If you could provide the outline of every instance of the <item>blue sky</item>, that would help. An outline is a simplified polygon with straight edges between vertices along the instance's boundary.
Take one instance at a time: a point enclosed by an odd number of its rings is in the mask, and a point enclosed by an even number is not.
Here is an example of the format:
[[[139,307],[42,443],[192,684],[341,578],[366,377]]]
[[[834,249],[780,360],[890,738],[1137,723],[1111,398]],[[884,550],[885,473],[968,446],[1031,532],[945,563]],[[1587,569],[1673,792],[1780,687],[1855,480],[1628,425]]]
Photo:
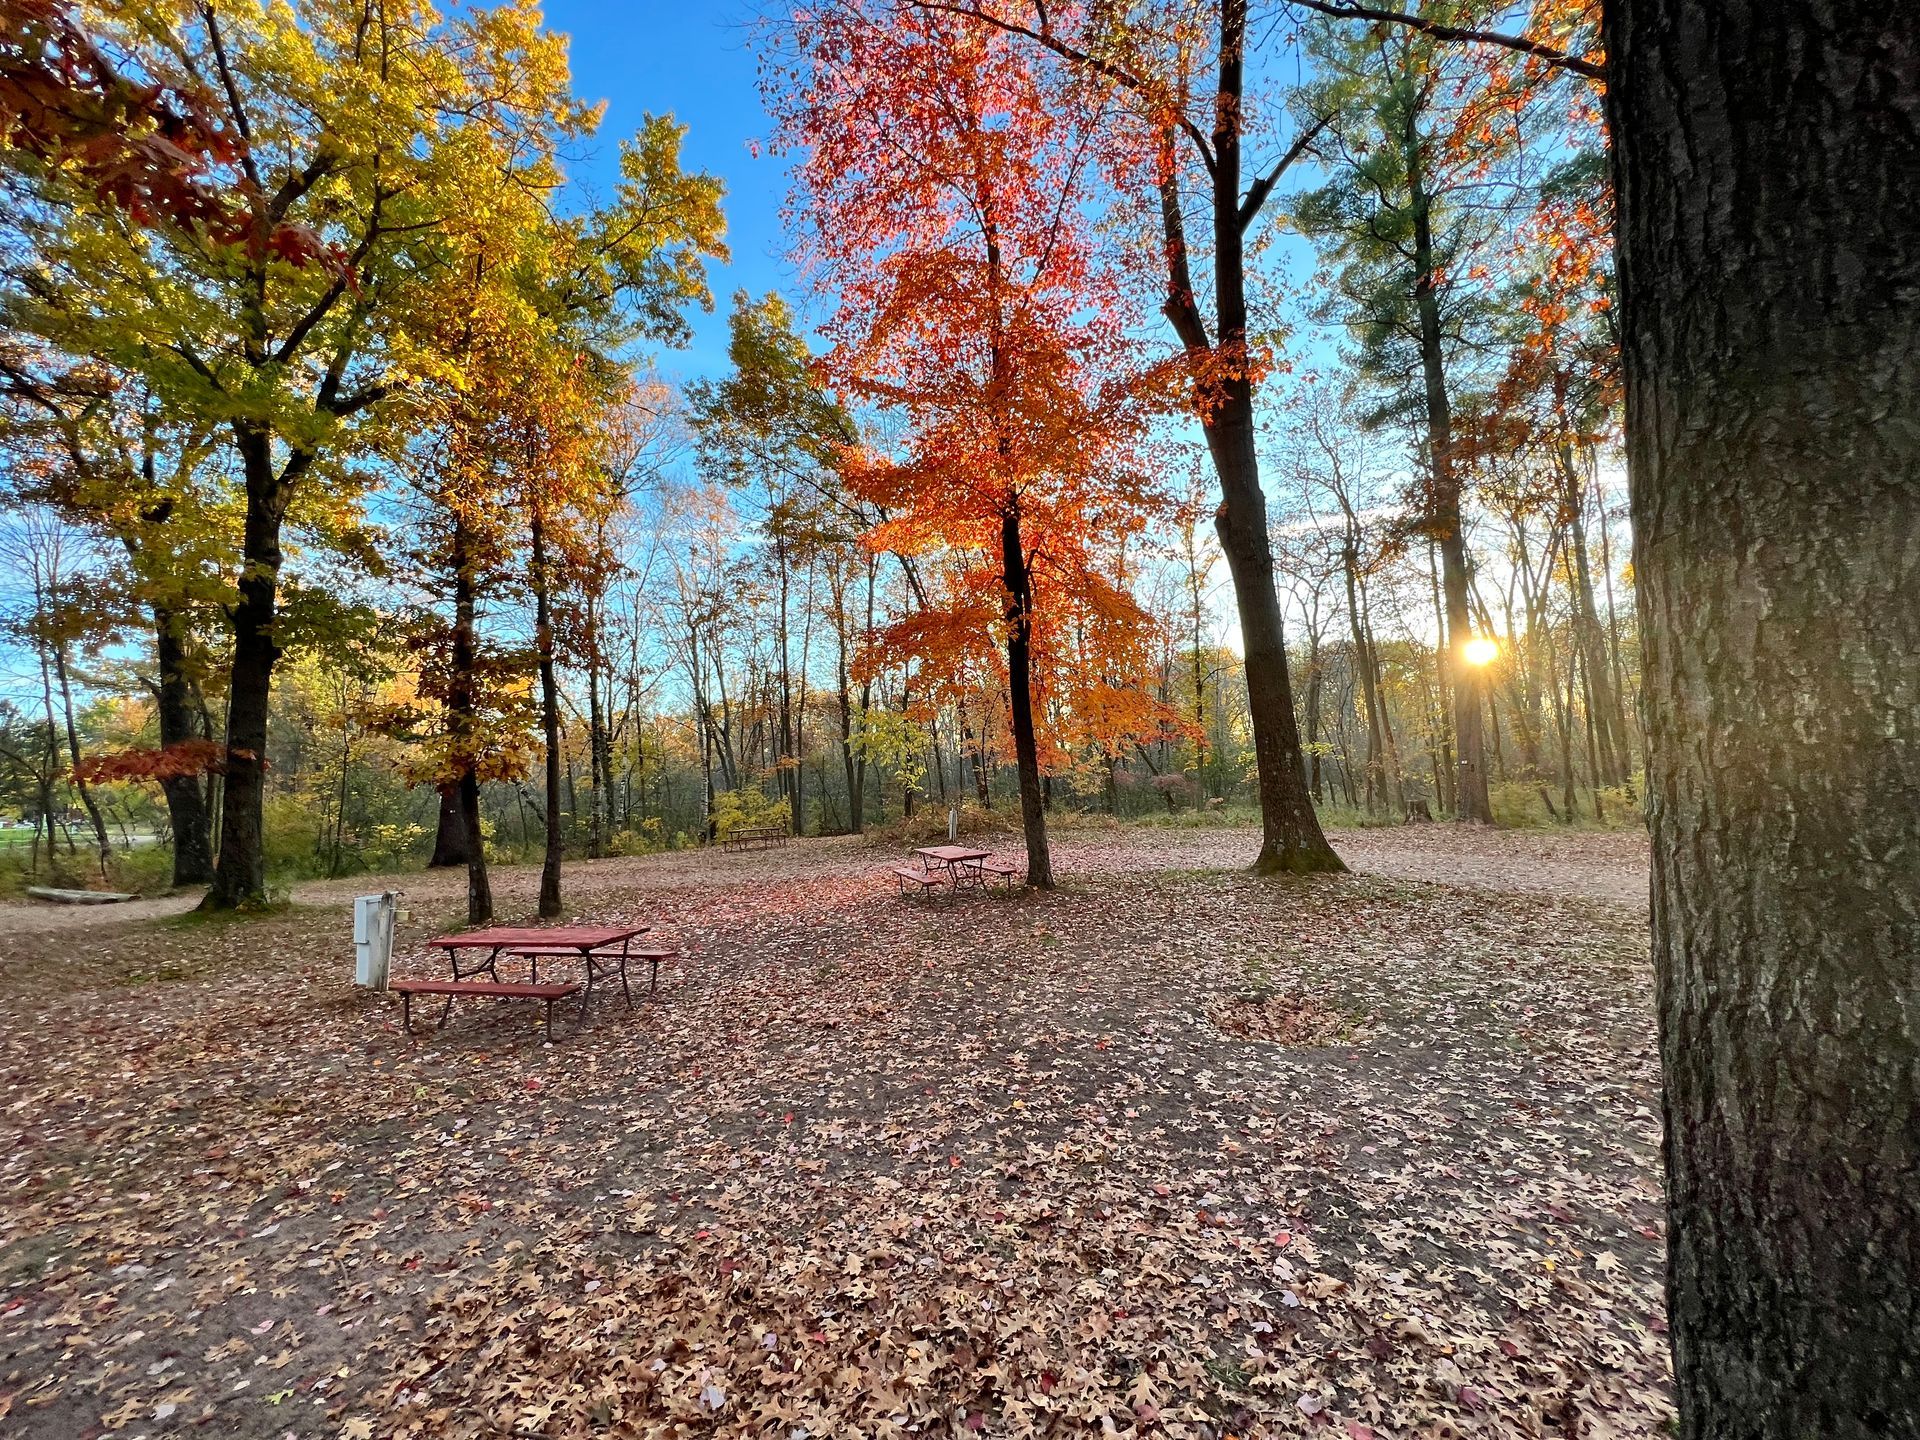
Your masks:
[[[544,11],[549,28],[569,35],[575,90],[583,99],[607,101],[606,115],[593,152],[570,167],[575,175],[604,193],[612,181],[618,140],[635,132],[646,113],[669,114],[688,127],[682,164],[723,178],[731,263],[708,268],[716,308],[711,315],[692,314],[696,338],[689,349],[660,357],[663,371],[691,378],[725,369],[726,319],[733,290],[744,287],[756,294],[778,288],[798,301],[794,275],[784,263],[779,211],[788,189],[783,163],[768,154],[752,155],[750,142],[766,139],[771,126],[759,102],[748,24],[753,9],[741,0],[548,0]]]

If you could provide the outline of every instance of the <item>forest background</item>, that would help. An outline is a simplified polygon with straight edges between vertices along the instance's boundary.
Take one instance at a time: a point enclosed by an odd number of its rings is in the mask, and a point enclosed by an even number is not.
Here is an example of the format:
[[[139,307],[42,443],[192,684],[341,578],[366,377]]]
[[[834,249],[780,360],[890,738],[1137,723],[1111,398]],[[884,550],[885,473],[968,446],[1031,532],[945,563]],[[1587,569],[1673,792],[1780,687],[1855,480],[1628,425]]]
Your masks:
[[[533,7],[411,12],[377,66],[357,5],[307,4],[304,29],[249,6],[73,6],[121,71],[209,107],[220,130],[248,134],[261,202],[298,246],[238,247],[138,218],[105,189],[52,166],[11,166],[3,253],[6,676],[0,721],[0,879],[152,889],[213,878],[236,785],[259,787],[260,831],[226,898],[246,902],[296,877],[473,862],[472,828],[504,859],[585,856],[693,845],[769,820],[808,834],[1018,821],[1020,781],[998,575],[980,539],[942,508],[963,486],[923,464],[927,404],[888,385],[835,318],[868,277],[818,241],[839,197],[798,158],[818,151],[819,37],[882,12],[944,46],[971,32],[938,7],[827,5],[724,31],[738,163],[648,109],[672,66],[622,63],[616,36],[584,57]],[[1328,821],[1381,824],[1464,812],[1462,714],[1471,713],[1491,817],[1504,824],[1637,823],[1637,647],[1621,465],[1606,192],[1592,86],[1526,59],[1281,8],[1248,56],[1246,174],[1275,197],[1248,217],[1246,353],[1302,783]],[[1034,761],[1046,813],[1198,824],[1245,818],[1260,800],[1244,644],[1201,430],[1206,376],[1170,400],[1146,384],[1123,425],[1089,404],[1070,432],[1104,467],[1034,545]],[[1162,236],[1116,147],[1057,182],[1086,249],[1071,306],[1109,321],[1104,375],[1152,376],[1177,346],[1163,316]],[[1061,114],[1081,114],[1090,153],[1100,100],[1048,91]],[[1209,305],[1219,249],[1189,225]],[[618,84],[612,117],[578,98]]]

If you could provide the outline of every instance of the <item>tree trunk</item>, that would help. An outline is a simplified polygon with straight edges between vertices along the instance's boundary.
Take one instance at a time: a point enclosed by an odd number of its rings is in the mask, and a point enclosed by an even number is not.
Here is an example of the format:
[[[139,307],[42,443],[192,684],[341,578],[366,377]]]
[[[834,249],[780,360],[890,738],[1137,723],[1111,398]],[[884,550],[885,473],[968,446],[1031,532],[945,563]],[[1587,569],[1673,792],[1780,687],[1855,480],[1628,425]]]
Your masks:
[[[1625,771],[1621,759],[1625,745],[1607,654],[1607,648],[1593,592],[1584,518],[1585,482],[1573,461],[1570,446],[1559,446],[1558,456],[1567,490],[1568,530],[1574,605],[1587,684],[1594,709],[1591,718],[1600,769],[1595,784],[1618,785]]]
[[[281,564],[280,533],[287,489],[285,479],[274,477],[271,439],[263,430],[242,429],[237,440],[245,472],[247,492],[238,601],[231,609],[233,644],[228,699],[225,764],[218,857],[214,879],[200,905],[205,910],[225,910],[265,904],[265,897],[263,809],[268,715],[272,675],[282,650],[275,637],[278,572]]]
[[[455,605],[448,702],[450,737],[459,774],[455,785],[458,819],[468,880],[468,924],[481,926],[491,921],[493,908],[480,811],[477,766],[477,596],[468,536],[463,524],[456,519],[451,554]],[[444,803],[442,830],[446,829]]]
[[[1682,1440],[1855,1440],[1920,1433],[1920,1020],[1915,1007],[1915,957],[1920,954],[1920,324],[1920,19],[1913,7],[1820,0],[1702,5],[1676,0],[1610,0],[1605,8],[1636,577],[1643,638],[1655,973],[1665,1078],[1670,1320]]]
[[[1014,739],[1027,858],[1027,885],[1039,889],[1054,889],[1052,876],[1032,702],[1032,661],[1030,641],[1033,598],[1031,577],[1024,552],[1017,501],[1010,501],[1002,516],[1002,550],[1003,578],[1007,594],[1006,624],[1011,729]]]
[[[1215,521],[1233,580],[1242,636],[1263,831],[1262,846],[1253,868],[1260,874],[1339,871],[1345,868],[1324,837],[1307,787],[1284,644],[1282,614],[1275,586],[1264,499],[1259,485],[1250,390],[1240,381],[1222,387],[1238,399],[1225,401],[1206,434],[1226,498]]]
[[[1210,211],[1213,243],[1215,327],[1209,340],[1191,274],[1176,170],[1169,156],[1161,165],[1160,195],[1169,291],[1163,309],[1189,355],[1213,370],[1206,403],[1197,409],[1222,497],[1215,521],[1234,586],[1241,631],[1263,836],[1253,868],[1259,873],[1339,871],[1345,868],[1323,835],[1308,789],[1291,690],[1256,443],[1253,378],[1249,372],[1241,182],[1244,55],[1248,9],[1245,0],[1221,0],[1218,32],[1218,91],[1213,111]]]
[[[541,693],[541,708],[544,749],[544,853],[537,912],[541,918],[556,918],[562,913],[561,872],[564,850],[561,822],[561,782],[559,704],[551,610],[550,582],[543,516],[536,507],[532,515],[530,530],[534,596],[536,609],[536,645]]]
[[[1429,537],[1429,568],[1439,641],[1435,650],[1436,702],[1433,710],[1434,718],[1432,748],[1438,758],[1434,763],[1436,800],[1443,811],[1454,812],[1456,803],[1457,775],[1454,764],[1451,729],[1447,726],[1445,707],[1452,688],[1450,681],[1448,608],[1442,596],[1436,543]]]
[[[155,640],[157,722],[162,749],[199,738],[192,680],[188,672],[184,628],[179,618],[166,606],[156,603],[151,609]],[[202,777],[190,774],[170,776],[161,782],[173,838],[173,887],[208,883],[213,873],[210,812]]]
[[[435,843],[428,865],[429,869],[462,867],[468,863],[468,836],[461,810],[459,784],[456,780],[438,787],[439,804]]]
[[[602,858],[606,852],[608,824],[608,777],[609,763],[605,708],[602,701],[599,637],[599,601],[597,595],[589,594],[582,598],[586,621],[586,647],[589,712],[589,816],[587,852],[590,859]]]

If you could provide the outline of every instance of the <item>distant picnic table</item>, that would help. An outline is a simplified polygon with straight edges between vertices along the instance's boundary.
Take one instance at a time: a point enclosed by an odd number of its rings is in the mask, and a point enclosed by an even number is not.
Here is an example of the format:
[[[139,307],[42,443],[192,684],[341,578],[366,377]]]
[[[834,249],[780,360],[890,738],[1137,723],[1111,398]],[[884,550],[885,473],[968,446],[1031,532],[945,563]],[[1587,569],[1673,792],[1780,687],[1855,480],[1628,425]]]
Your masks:
[[[735,849],[763,848],[776,845],[783,846],[787,843],[790,833],[786,824],[738,828],[729,832],[721,841],[722,848]]]
[[[452,975],[445,981],[394,980],[389,987],[403,996],[403,1025],[411,1035],[410,1005],[413,994],[446,995],[446,1004],[436,1029],[445,1024],[455,999],[464,996],[503,999],[533,999],[544,1003],[546,1035],[550,1041],[553,1002],[579,992],[583,1024],[595,981],[603,974],[618,977],[628,1007],[632,1005],[626,970],[630,960],[645,960],[652,966],[652,988],[656,990],[659,963],[678,954],[672,950],[634,949],[632,941],[652,928],[646,925],[591,926],[492,927],[436,937],[426,942],[429,948],[445,951]],[[538,969],[541,958],[577,959],[585,963],[585,981],[539,982]],[[502,981],[497,970],[501,955],[528,960],[530,969],[528,982]],[[484,957],[462,967],[462,952],[484,952]]]

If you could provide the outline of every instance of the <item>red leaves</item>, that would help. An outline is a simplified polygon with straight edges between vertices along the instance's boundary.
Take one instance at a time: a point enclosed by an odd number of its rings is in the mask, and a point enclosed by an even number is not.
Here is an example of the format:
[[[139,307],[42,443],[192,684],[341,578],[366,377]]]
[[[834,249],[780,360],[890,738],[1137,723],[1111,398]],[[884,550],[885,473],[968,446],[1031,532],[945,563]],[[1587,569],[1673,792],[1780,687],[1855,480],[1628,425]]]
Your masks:
[[[142,83],[124,76],[60,0],[9,0],[0,30],[0,144],[81,176],[140,225],[164,223],[199,232],[214,241],[296,264],[319,263],[345,271],[345,257],[302,224],[268,223],[264,198],[236,174],[246,150],[246,140],[216,117],[212,100],[189,84]]]
[[[210,740],[194,739],[176,743],[160,749],[134,749],[90,757],[81,768],[81,778],[91,783],[112,783],[135,780],[165,781],[169,779],[225,773],[229,751],[224,745]],[[235,752],[245,758],[250,758],[250,752]]]
[[[798,170],[817,272],[838,299],[820,372],[844,393],[893,411],[908,423],[903,442],[885,452],[849,447],[840,460],[846,488],[890,515],[864,537],[870,548],[937,558],[927,603],[875,635],[868,657],[911,655],[923,664],[915,693],[925,705],[970,701],[980,688],[1007,685],[998,649],[1023,627],[1031,644],[1043,766],[1055,770],[1083,740],[1117,743],[1187,723],[1149,698],[1147,642],[1154,625],[1133,597],[1121,546],[1167,505],[1146,445],[1152,419],[1180,403],[1184,375],[1141,364],[1128,337],[1118,270],[1102,261],[1087,211],[1099,107],[1054,89],[1028,49],[993,30],[912,6],[833,0],[807,8],[793,31],[802,59],[770,94],[787,140],[807,153]]]

